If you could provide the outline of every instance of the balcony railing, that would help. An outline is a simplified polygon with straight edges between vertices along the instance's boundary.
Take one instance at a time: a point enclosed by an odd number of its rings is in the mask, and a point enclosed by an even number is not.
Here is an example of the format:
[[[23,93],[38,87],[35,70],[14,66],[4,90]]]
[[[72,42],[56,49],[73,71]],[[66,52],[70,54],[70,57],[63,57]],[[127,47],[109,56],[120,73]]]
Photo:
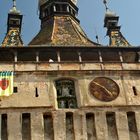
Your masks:
[[[0,70],[5,70],[5,69],[9,70],[20,71],[33,71],[37,70],[42,71],[47,71],[56,70],[54,71],[63,70],[140,70],[140,48],[120,48],[98,47],[80,47],[72,47],[68,48],[64,47],[26,47],[22,48],[0,48]]]

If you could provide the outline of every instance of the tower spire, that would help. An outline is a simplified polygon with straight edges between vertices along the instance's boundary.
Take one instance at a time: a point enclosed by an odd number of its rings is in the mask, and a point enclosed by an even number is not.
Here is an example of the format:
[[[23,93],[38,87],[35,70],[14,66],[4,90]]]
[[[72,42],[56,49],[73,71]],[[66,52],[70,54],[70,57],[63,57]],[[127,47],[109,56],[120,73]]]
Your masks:
[[[103,0],[103,4],[104,3],[106,9],[104,23],[104,27],[108,28],[107,29],[107,35],[109,36],[110,40],[110,41],[109,45],[112,46],[122,47],[127,46],[127,47],[131,45],[129,43],[122,34],[120,30],[121,26],[118,25],[119,17],[116,13],[111,11],[108,7],[107,4],[107,0]]]
[[[23,17],[20,12],[21,11],[17,10],[16,5],[16,0],[11,0],[13,1],[13,5],[8,14],[7,29],[7,33],[2,43],[2,45],[3,47],[8,46],[10,47],[15,46],[23,46],[23,42],[20,35],[21,31],[22,21],[22,17]]]
[[[105,4],[106,11],[109,9],[107,5],[107,0],[103,0],[104,6]]]

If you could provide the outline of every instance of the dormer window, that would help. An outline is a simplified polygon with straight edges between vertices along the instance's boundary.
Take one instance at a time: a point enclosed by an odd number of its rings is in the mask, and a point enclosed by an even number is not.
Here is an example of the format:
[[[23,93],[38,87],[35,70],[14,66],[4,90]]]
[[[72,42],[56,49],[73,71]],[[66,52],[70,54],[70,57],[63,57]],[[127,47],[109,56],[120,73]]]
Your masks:
[[[49,12],[48,7],[47,10],[46,8],[44,12],[45,16],[47,16],[49,15]]]
[[[56,12],[60,12],[61,10],[61,8],[59,4],[56,4]]]
[[[68,12],[69,10],[69,8],[67,4],[63,4],[59,5],[61,4],[56,4],[55,7],[55,11],[58,12]]]
[[[16,25],[20,25],[20,20],[16,19],[10,19],[9,24]]]
[[[50,14],[49,15],[53,14],[54,13],[54,9],[52,5],[50,8]]]
[[[46,13],[45,15],[45,11],[42,12],[42,17],[45,17]]]
[[[72,10],[72,15],[76,16],[74,15],[76,15],[74,10]]]
[[[63,12],[67,12],[67,5],[65,4],[62,5],[62,10]]]

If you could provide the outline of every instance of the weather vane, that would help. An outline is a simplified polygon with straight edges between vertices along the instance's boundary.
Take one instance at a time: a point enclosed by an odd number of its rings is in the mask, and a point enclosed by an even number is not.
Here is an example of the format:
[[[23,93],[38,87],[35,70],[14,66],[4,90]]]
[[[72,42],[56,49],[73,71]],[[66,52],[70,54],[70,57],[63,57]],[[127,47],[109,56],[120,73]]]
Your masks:
[[[104,6],[105,4],[106,11],[109,9],[107,5],[107,0],[103,0]]]
[[[16,7],[16,0],[13,0],[13,7]]]

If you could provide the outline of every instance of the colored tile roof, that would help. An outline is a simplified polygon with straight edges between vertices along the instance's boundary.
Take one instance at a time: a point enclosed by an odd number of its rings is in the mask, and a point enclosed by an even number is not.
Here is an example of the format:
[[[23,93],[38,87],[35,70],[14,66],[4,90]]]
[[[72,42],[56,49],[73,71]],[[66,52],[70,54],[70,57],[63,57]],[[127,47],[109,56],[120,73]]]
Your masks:
[[[80,26],[78,22],[71,17],[69,16],[54,16],[54,17],[47,20],[40,31],[35,37],[29,44],[30,45],[66,45],[64,46],[71,45],[89,45],[93,46],[98,44],[96,43],[95,43],[88,39],[88,38]]]

